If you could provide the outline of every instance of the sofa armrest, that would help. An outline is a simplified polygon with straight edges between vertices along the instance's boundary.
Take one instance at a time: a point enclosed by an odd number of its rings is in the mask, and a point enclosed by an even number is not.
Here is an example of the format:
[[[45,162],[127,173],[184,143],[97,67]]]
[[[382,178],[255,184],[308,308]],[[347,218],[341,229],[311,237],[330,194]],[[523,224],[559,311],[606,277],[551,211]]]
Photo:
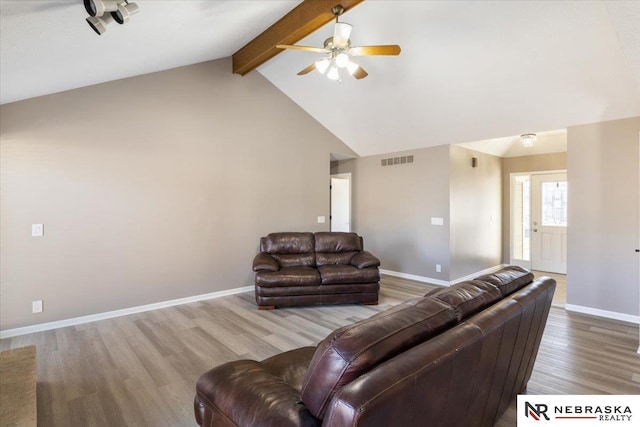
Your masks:
[[[268,253],[260,253],[255,256],[253,263],[253,272],[262,271],[271,271],[275,272],[280,270],[280,266],[279,262]]]
[[[354,266],[360,269],[370,267],[374,267],[380,266],[380,260],[369,252],[367,251],[363,251],[358,253],[352,258],[351,263]]]
[[[240,360],[221,365],[203,374],[198,380],[194,405],[196,420],[202,426],[216,425],[280,427],[278,426],[321,426],[321,421],[314,417],[301,401],[299,392],[273,373],[262,363],[250,360]]]

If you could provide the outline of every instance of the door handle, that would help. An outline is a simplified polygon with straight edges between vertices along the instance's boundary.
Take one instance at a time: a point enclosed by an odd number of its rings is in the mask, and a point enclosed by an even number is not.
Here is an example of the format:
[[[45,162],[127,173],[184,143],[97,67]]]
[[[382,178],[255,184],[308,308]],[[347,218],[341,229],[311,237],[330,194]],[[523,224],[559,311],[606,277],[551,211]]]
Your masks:
[[[533,229],[533,232],[537,232],[539,230],[537,229]]]

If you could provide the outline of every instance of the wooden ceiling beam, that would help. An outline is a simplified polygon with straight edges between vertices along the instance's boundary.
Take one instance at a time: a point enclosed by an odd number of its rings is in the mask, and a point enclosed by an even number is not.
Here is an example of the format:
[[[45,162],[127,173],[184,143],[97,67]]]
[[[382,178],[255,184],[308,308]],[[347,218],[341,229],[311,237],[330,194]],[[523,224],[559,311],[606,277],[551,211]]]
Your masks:
[[[275,47],[279,44],[294,44],[335,18],[331,11],[334,6],[342,5],[345,12],[365,0],[305,0],[262,33],[232,55],[233,73],[245,75],[284,50]]]

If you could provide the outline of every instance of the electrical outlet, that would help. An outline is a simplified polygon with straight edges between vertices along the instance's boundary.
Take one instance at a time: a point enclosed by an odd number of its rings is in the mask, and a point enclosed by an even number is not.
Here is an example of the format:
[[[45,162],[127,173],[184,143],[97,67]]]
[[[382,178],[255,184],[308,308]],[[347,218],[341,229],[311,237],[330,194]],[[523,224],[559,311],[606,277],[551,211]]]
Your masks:
[[[436,264],[436,272],[439,272],[437,273],[441,272],[441,266],[440,264]]]
[[[32,237],[43,237],[44,230],[43,225],[44,224],[32,224]]]
[[[32,313],[39,313],[43,311],[43,301],[41,300],[35,300],[37,301],[32,301]]]

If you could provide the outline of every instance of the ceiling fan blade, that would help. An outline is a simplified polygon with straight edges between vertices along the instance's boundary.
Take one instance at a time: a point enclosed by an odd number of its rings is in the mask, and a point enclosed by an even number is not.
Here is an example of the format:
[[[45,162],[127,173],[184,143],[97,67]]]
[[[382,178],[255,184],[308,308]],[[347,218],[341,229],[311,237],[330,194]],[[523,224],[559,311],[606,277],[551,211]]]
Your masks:
[[[321,53],[327,53],[327,51],[323,48],[313,47],[309,46],[289,45],[278,45],[275,47],[282,49],[286,49],[299,50],[312,52]]]
[[[357,79],[361,79],[367,77],[368,75],[368,73],[360,66],[358,66],[358,67],[352,74],[353,77]]]
[[[316,69],[316,64],[315,62],[313,63],[304,69],[297,73],[297,75],[304,75]]]
[[[333,43],[335,46],[342,47],[348,45],[349,39],[352,29],[352,25],[342,22],[336,22],[334,30]]]
[[[366,46],[352,47],[349,52],[351,55],[358,56],[383,55],[398,55],[401,51],[400,46],[396,45],[375,45],[373,46]]]

